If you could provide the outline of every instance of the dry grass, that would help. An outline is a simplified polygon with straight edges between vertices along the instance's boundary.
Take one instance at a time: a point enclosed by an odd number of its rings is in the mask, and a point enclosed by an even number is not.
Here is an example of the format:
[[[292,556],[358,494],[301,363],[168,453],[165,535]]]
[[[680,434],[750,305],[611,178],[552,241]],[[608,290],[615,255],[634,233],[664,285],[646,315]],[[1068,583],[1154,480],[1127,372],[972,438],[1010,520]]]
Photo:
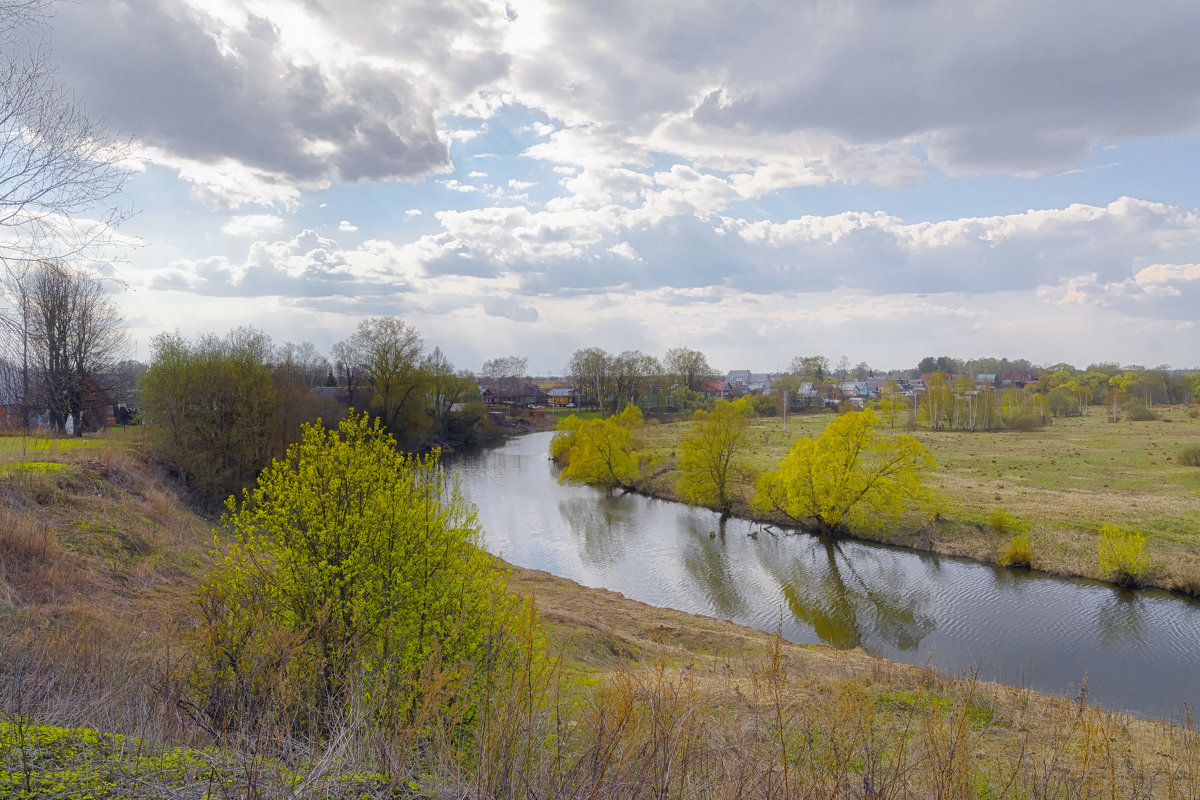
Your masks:
[[[172,659],[181,626],[186,625],[191,594],[211,540],[211,530],[179,504],[168,487],[127,447],[79,447],[53,454],[62,469],[14,472],[0,479],[4,508],[0,515],[0,706],[64,724],[98,726],[107,730],[180,732],[174,708],[159,705],[150,715],[147,686],[160,685],[164,660]]]
[[[211,534],[138,461],[118,454],[107,457],[80,456],[59,473],[6,479],[0,486],[10,500],[0,540],[7,596],[0,614],[0,795],[27,782],[47,796],[382,798],[815,798],[1200,797],[1200,736],[1188,729],[1106,713],[1079,700],[1050,699],[1028,691],[946,677],[850,652],[786,644],[776,637],[721,621],[648,606],[535,571],[513,568],[509,584],[535,599],[549,637],[548,657],[512,663],[465,739],[439,712],[438,693],[456,685],[447,671],[431,667],[423,679],[430,701],[404,729],[381,730],[372,723],[372,702],[362,693],[329,739],[298,741],[283,724],[212,738],[181,712],[172,692],[190,615],[188,603]],[[88,730],[48,729],[44,721]]]

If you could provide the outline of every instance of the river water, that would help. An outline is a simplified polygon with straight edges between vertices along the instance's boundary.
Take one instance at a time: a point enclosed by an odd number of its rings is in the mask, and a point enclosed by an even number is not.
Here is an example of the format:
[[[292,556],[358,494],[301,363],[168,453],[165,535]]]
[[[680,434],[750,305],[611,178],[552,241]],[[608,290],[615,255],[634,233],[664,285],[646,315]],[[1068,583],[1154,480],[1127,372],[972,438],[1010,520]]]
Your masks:
[[[502,446],[455,458],[464,494],[478,506],[487,548],[515,565],[543,570],[589,586],[610,589],[645,603],[721,618],[772,632],[780,627],[786,640],[845,648],[861,647],[871,654],[911,664],[929,664],[947,675],[964,676],[973,669],[980,678],[1075,697],[1086,674],[1089,699],[1107,708],[1155,718],[1181,720],[1185,703],[1194,709],[1200,702],[1200,604],[1164,593],[1122,591],[1096,582],[1054,578],[895,548],[778,531],[775,535],[741,519],[722,522],[714,512],[636,495],[607,497],[598,489],[560,485],[547,453],[551,432],[510,439]]]

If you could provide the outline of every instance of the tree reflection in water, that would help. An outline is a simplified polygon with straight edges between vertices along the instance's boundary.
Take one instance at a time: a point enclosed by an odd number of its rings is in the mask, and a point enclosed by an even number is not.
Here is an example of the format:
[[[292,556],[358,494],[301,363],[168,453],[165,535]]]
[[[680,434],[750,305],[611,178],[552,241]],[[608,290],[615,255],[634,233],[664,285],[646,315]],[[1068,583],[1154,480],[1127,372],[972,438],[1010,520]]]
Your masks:
[[[738,617],[746,611],[747,603],[740,590],[737,579],[732,570],[733,562],[724,548],[727,519],[719,519],[716,528],[711,529],[694,521],[688,525],[682,560],[683,566],[698,587],[704,590],[715,612],[725,618]]]
[[[605,566],[618,563],[626,559],[628,546],[634,543],[641,535],[637,519],[621,496],[601,496],[596,493],[582,496],[561,498],[558,503],[559,513],[582,548],[582,556],[586,563]]]
[[[1127,589],[1113,590],[1112,601],[1100,607],[1097,613],[1097,626],[1102,642],[1106,645],[1125,643],[1142,643],[1142,632],[1145,614],[1145,605],[1142,596],[1135,591]]]
[[[922,640],[936,628],[936,621],[922,610],[928,599],[908,586],[901,571],[879,561],[893,555],[884,550],[872,553],[863,549],[857,556],[864,567],[872,567],[870,583],[862,577],[859,569],[845,553],[841,541],[830,537],[812,537],[813,546],[805,556],[784,560],[778,558],[779,548],[759,548],[763,566],[778,582],[791,613],[811,626],[821,641],[837,649],[863,648],[869,652],[879,652],[876,642],[904,651],[916,649]]]

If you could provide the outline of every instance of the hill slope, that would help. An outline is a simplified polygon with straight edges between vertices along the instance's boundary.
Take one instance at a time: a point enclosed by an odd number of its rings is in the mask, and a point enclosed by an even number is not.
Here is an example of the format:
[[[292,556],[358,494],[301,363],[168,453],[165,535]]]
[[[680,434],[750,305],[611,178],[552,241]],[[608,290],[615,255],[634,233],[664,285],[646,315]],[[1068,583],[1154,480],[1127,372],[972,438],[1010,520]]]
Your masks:
[[[0,794],[76,797],[158,796],[447,797],[601,796],[605,797],[850,796],[858,797],[1195,796],[1200,792],[1200,737],[1184,729],[1105,713],[1078,700],[1053,700],[1025,691],[945,677],[851,652],[787,645],[771,635],[716,620],[652,607],[535,571],[511,569],[510,588],[534,597],[550,640],[547,661],[516,666],[511,695],[496,699],[470,741],[439,741],[435,716],[413,731],[379,732],[366,716],[349,719],[332,741],[304,741],[279,730],[246,730],[217,739],[180,710],[177,678],[193,620],[190,596],[209,563],[211,524],[188,511],[169,482],[133,448],[103,445],[7,459],[0,475]]]

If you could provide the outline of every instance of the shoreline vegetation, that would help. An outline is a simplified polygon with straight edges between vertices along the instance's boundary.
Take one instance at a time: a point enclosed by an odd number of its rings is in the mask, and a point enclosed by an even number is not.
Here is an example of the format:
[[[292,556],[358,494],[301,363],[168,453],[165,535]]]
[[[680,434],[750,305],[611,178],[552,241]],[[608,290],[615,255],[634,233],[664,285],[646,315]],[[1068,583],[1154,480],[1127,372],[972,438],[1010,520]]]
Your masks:
[[[876,429],[886,437],[913,436],[937,463],[925,475],[932,498],[895,515],[883,515],[832,531],[833,535],[1060,576],[1085,578],[1120,585],[1159,589],[1200,598],[1200,473],[1184,456],[1200,443],[1200,423],[1182,407],[1158,407],[1156,420],[1111,422],[1097,414],[1057,419],[1050,426],[1032,431],[971,432],[915,430],[881,424]],[[817,437],[838,416],[832,413],[749,418],[740,470],[732,473],[728,515],[786,530],[829,533],[753,504],[759,474],[776,468],[798,438]],[[637,466],[620,481],[579,481],[675,502],[690,502],[681,489],[680,449],[696,421],[650,422],[630,427],[629,452]],[[1106,526],[1144,542],[1136,575],[1128,575],[1100,558]],[[563,465],[568,455],[560,443],[556,461]],[[694,503],[721,512],[718,501]]]
[[[1076,696],[1061,698],[887,661],[864,653],[785,643],[780,637],[720,620],[654,607],[533,570],[503,566],[509,591],[529,599],[543,643],[505,671],[495,693],[479,699],[480,715],[463,728],[435,715],[384,728],[369,696],[359,696],[323,737],[308,735],[278,718],[219,730],[199,724],[178,699],[198,624],[197,590],[221,562],[218,547],[229,541],[184,505],[182,488],[128,441],[115,434],[56,447],[4,440],[0,489],[4,502],[0,544],[0,794],[17,797],[109,798],[138,797],[448,798],[453,797],[886,797],[895,798],[1110,797],[1195,797],[1200,790],[1200,739],[1185,708],[1171,722],[1142,720],[1089,704],[1084,675]],[[433,668],[420,675],[421,691],[436,692],[453,673]]]

